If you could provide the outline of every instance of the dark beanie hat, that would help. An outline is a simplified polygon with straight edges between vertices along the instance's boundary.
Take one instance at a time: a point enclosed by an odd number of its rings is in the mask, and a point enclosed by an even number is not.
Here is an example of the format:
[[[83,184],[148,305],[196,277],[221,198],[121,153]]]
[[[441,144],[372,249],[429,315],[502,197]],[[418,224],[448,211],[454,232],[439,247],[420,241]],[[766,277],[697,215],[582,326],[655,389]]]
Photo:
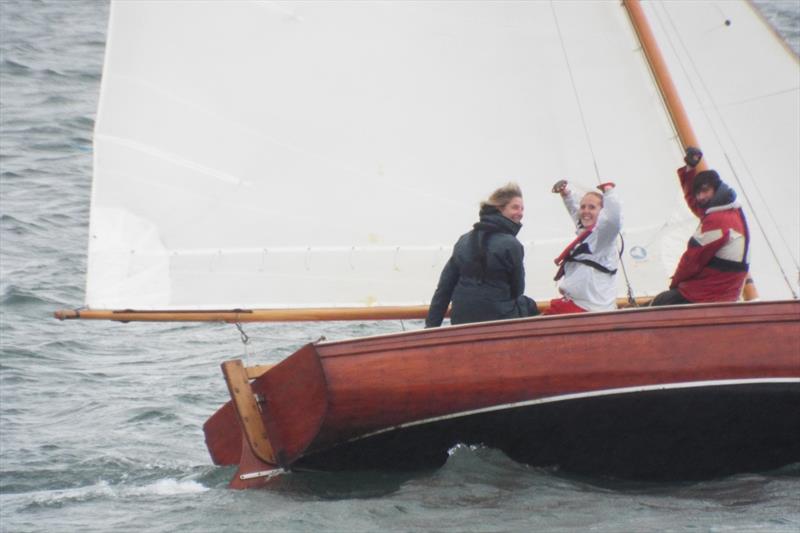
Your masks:
[[[718,190],[721,180],[717,172],[713,170],[706,170],[697,174],[694,178],[692,186],[692,191],[695,195],[700,188],[706,185],[710,185],[714,190]]]

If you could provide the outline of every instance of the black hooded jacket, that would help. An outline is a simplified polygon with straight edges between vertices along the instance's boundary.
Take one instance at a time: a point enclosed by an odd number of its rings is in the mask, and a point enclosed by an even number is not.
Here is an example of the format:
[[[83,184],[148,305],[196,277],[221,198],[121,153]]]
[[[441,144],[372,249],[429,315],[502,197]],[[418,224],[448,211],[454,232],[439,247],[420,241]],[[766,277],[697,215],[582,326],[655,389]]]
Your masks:
[[[494,207],[486,206],[481,209],[479,222],[474,225],[471,231],[461,236],[454,247],[453,253],[443,270],[436,290],[433,296],[426,321],[426,327],[437,327],[441,325],[448,306],[452,300],[451,323],[457,324],[522,317],[537,313],[535,302],[524,296],[525,276],[523,263],[524,249],[516,237],[521,225],[505,217]]]

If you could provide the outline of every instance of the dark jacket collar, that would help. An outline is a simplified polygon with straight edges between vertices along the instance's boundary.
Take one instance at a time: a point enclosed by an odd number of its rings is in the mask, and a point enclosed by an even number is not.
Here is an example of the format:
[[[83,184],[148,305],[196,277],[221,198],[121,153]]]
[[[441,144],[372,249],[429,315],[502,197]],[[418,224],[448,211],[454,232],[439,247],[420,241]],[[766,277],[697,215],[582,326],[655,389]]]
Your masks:
[[[706,209],[723,206],[731,204],[736,200],[737,196],[735,191],[725,183],[721,182],[710,201],[705,207]]]
[[[492,233],[506,233],[515,236],[521,230],[522,225],[515,222],[503,216],[497,208],[492,206],[483,206],[479,212],[480,220],[472,227],[477,230]]]

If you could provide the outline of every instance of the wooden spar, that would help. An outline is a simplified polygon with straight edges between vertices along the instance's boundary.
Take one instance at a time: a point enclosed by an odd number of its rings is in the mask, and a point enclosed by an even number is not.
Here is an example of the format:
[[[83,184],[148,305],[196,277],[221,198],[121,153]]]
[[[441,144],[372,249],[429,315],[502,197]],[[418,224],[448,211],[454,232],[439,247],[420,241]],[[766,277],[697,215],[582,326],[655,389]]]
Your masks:
[[[101,320],[110,320],[124,322],[144,321],[153,322],[227,322],[232,323],[243,322],[266,322],[359,320],[406,319],[425,318],[429,306],[396,306],[394,307],[334,308],[227,310],[201,310],[179,311],[175,310],[153,311],[121,310],[60,310],[55,312],[55,317],[61,320],[74,319]]]
[[[649,24],[641,6],[640,0],[622,0],[629,15],[657,84],[664,100],[669,114],[676,129],[679,139],[684,150],[689,146],[699,147],[700,145],[689,120],[687,114]],[[743,300],[748,301],[758,298],[758,293],[752,278],[749,273],[743,289]],[[707,169],[707,165],[703,159],[698,167],[699,171]]]
[[[699,146],[698,142],[684,107],[659,48],[642,8],[639,0],[622,0],[631,19],[632,23],[666,105],[670,116],[676,129],[679,139],[684,150],[688,146]],[[700,165],[700,169],[705,169],[705,163],[703,160]]]
[[[82,319],[87,320],[107,320],[123,322],[225,322],[229,323],[262,322],[323,321],[410,319],[425,319],[429,306],[395,306],[394,307],[338,308],[278,309],[191,311],[166,310],[162,311],[114,310],[58,310],[53,315],[60,320]],[[640,297],[635,299],[636,305],[641,306],[649,303],[652,297]],[[631,306],[626,298],[619,298],[617,302],[618,307],[622,308]],[[549,308],[549,302],[538,303],[539,310],[544,311]]]
[[[231,397],[236,409],[244,435],[252,451],[257,458],[269,464],[276,465],[275,455],[262,419],[260,410],[250,385],[247,373],[240,359],[222,363],[222,368]]]

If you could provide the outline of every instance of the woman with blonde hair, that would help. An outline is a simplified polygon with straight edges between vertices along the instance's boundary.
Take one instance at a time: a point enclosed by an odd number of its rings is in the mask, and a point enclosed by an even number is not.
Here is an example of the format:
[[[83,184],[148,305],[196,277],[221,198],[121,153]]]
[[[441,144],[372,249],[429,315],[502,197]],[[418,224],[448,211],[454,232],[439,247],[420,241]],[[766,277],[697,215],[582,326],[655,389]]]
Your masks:
[[[597,186],[601,192],[591,191],[579,196],[571,191],[566,180],[560,180],[552,187],[552,192],[560,194],[569,215],[576,227],[576,237],[555,261],[559,268],[555,278],[559,283],[558,289],[562,296],[552,300],[544,314],[563,314],[616,309],[616,278],[618,259],[615,243],[622,226],[621,206],[613,183],[609,182]]]
[[[478,222],[474,224],[473,229],[459,238],[454,247],[453,254],[442,271],[438,285],[431,302],[425,327],[437,327],[441,325],[448,306],[452,300],[451,323],[456,324],[522,317],[538,314],[538,310],[534,301],[524,295],[525,275],[523,263],[524,249],[516,236],[521,228],[524,206],[521,190],[517,184],[509,183],[493,192],[489,199],[481,203]]]

